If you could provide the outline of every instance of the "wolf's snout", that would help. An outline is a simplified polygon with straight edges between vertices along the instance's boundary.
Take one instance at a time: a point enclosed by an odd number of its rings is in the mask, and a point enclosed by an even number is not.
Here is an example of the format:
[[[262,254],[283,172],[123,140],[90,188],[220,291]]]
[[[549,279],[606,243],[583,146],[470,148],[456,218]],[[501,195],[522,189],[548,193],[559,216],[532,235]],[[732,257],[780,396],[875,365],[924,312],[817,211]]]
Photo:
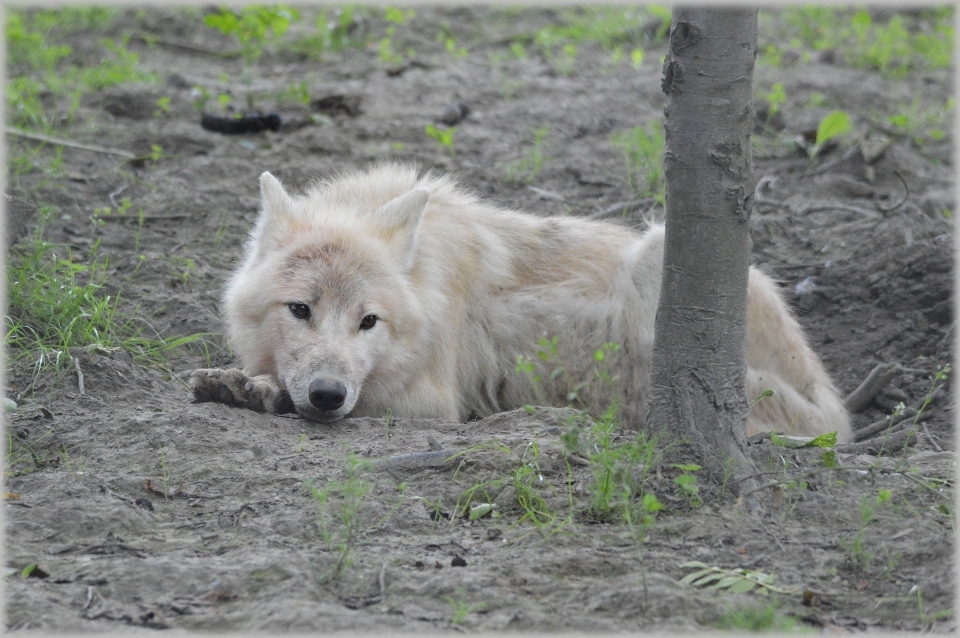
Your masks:
[[[324,379],[317,379],[312,381],[309,387],[309,399],[311,404],[318,409],[322,411],[332,411],[341,407],[345,403],[347,391],[344,384],[338,381],[331,382]]]

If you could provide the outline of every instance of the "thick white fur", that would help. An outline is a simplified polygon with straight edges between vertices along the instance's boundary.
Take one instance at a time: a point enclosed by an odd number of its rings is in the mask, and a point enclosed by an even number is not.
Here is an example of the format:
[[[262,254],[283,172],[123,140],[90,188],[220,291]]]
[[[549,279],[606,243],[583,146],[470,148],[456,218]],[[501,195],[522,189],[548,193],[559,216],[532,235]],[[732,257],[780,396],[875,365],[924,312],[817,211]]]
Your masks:
[[[246,249],[246,259],[231,278],[224,298],[229,339],[250,377],[260,375],[288,392],[301,415],[326,422],[346,416],[440,417],[453,420],[486,415],[539,400],[566,406],[570,380],[589,379],[596,365],[592,355],[603,343],[616,342],[621,348],[607,360],[616,376],[605,398],[618,397],[626,418],[639,423],[644,415],[663,252],[663,228],[657,225],[640,234],[611,223],[564,217],[539,217],[489,206],[441,175],[420,176],[412,167],[385,164],[362,172],[348,172],[292,198],[269,172],[262,176],[263,209]],[[775,393],[752,408],[747,424],[747,435],[770,429],[808,435],[837,430],[840,442],[851,440],[850,421],[837,392],[770,278],[750,269],[746,388],[750,400],[769,388]],[[309,403],[308,386],[317,378],[340,381],[348,388],[345,405],[337,411],[322,413]],[[557,334],[557,356],[542,367],[539,391],[516,370],[517,356],[524,353],[537,362],[537,341]],[[292,303],[306,303],[312,311],[309,320],[295,318],[288,307]],[[372,313],[379,319],[371,330],[359,330],[361,320]],[[565,372],[551,382],[549,374],[560,360]]]

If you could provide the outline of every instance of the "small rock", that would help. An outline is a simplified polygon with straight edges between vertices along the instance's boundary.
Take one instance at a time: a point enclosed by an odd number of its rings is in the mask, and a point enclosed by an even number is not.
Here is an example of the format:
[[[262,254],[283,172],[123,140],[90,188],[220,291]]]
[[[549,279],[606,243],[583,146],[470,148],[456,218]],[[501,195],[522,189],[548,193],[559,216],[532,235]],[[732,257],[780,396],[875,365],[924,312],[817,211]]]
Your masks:
[[[470,106],[463,101],[459,101],[447,106],[437,120],[439,122],[449,126],[453,126],[457,124],[468,116],[470,112]]]
[[[456,567],[463,567],[467,566],[467,561],[463,557],[459,556],[455,556],[451,562],[451,566]]]

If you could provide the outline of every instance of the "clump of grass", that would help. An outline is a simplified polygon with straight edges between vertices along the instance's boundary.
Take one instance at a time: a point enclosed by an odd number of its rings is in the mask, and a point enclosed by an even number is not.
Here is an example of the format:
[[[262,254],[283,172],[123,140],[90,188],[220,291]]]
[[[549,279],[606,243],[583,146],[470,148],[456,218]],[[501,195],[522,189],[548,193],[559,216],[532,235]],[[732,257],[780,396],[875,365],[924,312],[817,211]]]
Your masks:
[[[112,11],[92,9],[82,10],[63,9],[38,11],[14,10],[8,12],[6,26],[8,75],[7,90],[8,119],[13,125],[44,131],[54,128],[62,115],[69,121],[78,108],[83,94],[130,81],[154,81],[156,76],[138,68],[138,55],[127,49],[129,36],[116,39],[105,38],[98,42],[103,52],[98,64],[92,64],[75,56],[71,46],[55,44],[58,39],[82,29],[89,29],[95,33],[106,28],[115,17]],[[54,96],[54,100],[40,99],[45,93]]]
[[[657,122],[644,127],[639,126],[623,131],[618,131],[611,136],[611,141],[621,152],[625,160],[628,184],[635,194],[641,197],[653,197],[658,203],[663,204],[665,200],[665,180],[663,172],[663,162],[664,140],[661,124]]]
[[[665,38],[670,22],[670,9],[656,5],[650,5],[642,9],[613,7],[572,9],[561,12],[557,23],[543,28],[532,35],[532,43],[552,68],[557,75],[569,75],[574,71],[576,58],[579,48],[587,44],[594,43],[610,54],[610,63],[616,65],[627,57],[626,50],[634,67],[639,67],[644,57],[644,46],[648,37],[640,26],[659,18],[661,22],[659,28],[652,35],[652,41],[657,42]]]
[[[901,78],[912,72],[925,69],[948,68],[952,61],[954,33],[954,8],[947,5],[920,11],[918,16],[894,15],[886,20],[877,19],[867,10],[812,5],[785,9],[782,14],[783,32],[773,35],[775,41],[762,46],[761,61],[776,64],[781,62],[780,43],[785,42],[794,48],[807,49],[805,59],[810,59],[809,51],[835,50],[842,55],[846,63],[856,68],[875,70],[890,78]]]
[[[302,55],[313,61],[321,61],[326,59],[328,53],[336,53],[349,46],[361,46],[365,41],[352,35],[357,26],[361,11],[360,7],[344,6],[328,10],[322,8],[316,16],[314,33],[296,38],[285,45],[289,50]]]
[[[160,363],[170,351],[183,346],[195,346],[206,352],[208,334],[198,334],[174,338],[144,338],[141,331],[146,324],[137,312],[121,306],[120,296],[107,294],[105,288],[110,258],[99,254],[96,243],[89,256],[77,255],[69,247],[48,242],[43,237],[44,223],[55,210],[42,206],[38,213],[41,222],[30,238],[13,247],[8,254],[6,281],[8,298],[5,341],[11,361],[29,357],[34,361],[36,375],[50,367],[57,373],[70,361],[69,350],[74,347],[124,348],[141,362]]]
[[[521,158],[507,164],[506,168],[508,181],[519,182],[528,184],[532,183],[543,167],[547,160],[546,151],[546,139],[549,133],[549,127],[545,125],[536,129],[531,129],[533,140],[525,149]]]
[[[377,49],[380,60],[388,64],[401,64],[405,59],[415,56],[416,52],[411,46],[402,52],[398,51],[395,39],[397,32],[397,27],[404,24],[415,16],[415,11],[411,9],[401,9],[396,7],[386,6],[383,12],[383,18],[388,22],[384,37],[377,42]]]
[[[735,630],[757,632],[772,632],[785,633],[797,631],[797,620],[781,611],[775,602],[771,601],[765,607],[748,607],[729,611],[724,613],[717,622],[717,628],[725,630]]]
[[[271,6],[265,5],[247,5],[237,11],[223,6],[218,13],[205,16],[204,23],[226,35],[233,35],[239,41],[241,54],[245,65],[249,67],[256,63],[267,44],[278,41],[291,25],[300,19],[299,11],[280,4]]]
[[[346,477],[341,480],[328,481],[322,487],[315,485],[308,485],[309,494],[316,500],[318,507],[318,517],[324,542],[334,558],[334,564],[332,568],[318,577],[318,581],[325,583],[337,581],[353,563],[353,556],[360,534],[368,527],[380,527],[403,503],[407,485],[403,483],[397,486],[400,495],[396,504],[371,526],[369,517],[363,509],[363,501],[374,485],[364,477],[364,462],[353,454],[347,460],[344,470]]]
[[[445,128],[441,128],[437,127],[432,124],[428,124],[425,128],[425,132],[427,136],[436,141],[438,145],[441,149],[445,149],[450,153],[451,157],[455,156],[454,139],[454,135],[457,128],[453,126]]]

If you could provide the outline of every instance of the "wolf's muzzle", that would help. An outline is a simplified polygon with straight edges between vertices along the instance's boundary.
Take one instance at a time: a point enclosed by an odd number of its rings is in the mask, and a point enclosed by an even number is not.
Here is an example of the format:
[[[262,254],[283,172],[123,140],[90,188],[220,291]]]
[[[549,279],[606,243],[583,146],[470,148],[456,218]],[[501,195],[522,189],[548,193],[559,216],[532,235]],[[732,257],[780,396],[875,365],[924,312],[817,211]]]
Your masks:
[[[312,381],[309,387],[309,400],[312,405],[318,409],[325,412],[337,410],[343,405],[346,399],[347,391],[345,385],[338,381],[330,381],[323,379],[317,379]]]

